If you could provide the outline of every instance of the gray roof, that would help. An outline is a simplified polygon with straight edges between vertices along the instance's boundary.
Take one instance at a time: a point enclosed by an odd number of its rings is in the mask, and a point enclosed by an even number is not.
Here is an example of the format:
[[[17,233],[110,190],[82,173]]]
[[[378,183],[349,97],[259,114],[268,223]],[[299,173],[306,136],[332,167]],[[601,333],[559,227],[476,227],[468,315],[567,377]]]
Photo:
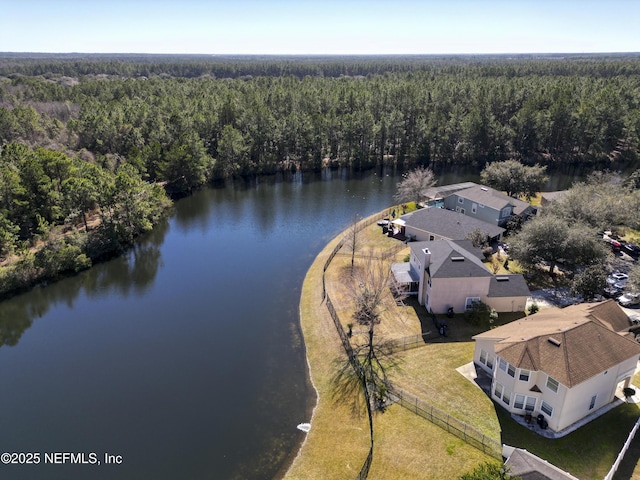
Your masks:
[[[458,240],[464,239],[473,231],[478,229],[485,233],[487,236],[492,238],[502,234],[505,229],[470,216],[457,212],[440,208],[431,207],[422,209],[406,214],[401,217],[405,222],[405,225],[449,239]]]
[[[530,291],[522,274],[512,274],[510,275],[497,275],[491,278],[488,294],[488,297],[511,297],[524,296],[528,297],[530,295]]]
[[[578,480],[577,478],[540,458],[523,449],[516,448],[504,464],[510,469],[508,471],[510,475],[526,480]]]
[[[541,195],[541,202],[544,203],[550,203],[548,202],[559,200],[566,196],[568,190],[562,190],[564,191],[542,192]]]
[[[430,274],[434,278],[454,278],[483,277],[492,276],[491,272],[485,267],[481,260],[482,256],[480,249],[473,246],[470,240],[436,240],[432,241],[414,242],[410,243],[412,252],[418,256],[422,255],[421,251],[425,248],[428,248],[431,254]]]
[[[465,189],[478,185],[474,182],[463,182],[459,183],[439,186],[435,186],[431,187],[424,192],[423,191],[424,196],[430,199],[443,198],[456,192]]]
[[[477,203],[499,210],[508,205],[513,205],[513,210],[514,214],[518,215],[522,213],[526,210],[532,208],[530,204],[521,200],[509,196],[492,188],[480,185],[478,185],[456,192],[457,195]]]
[[[391,265],[392,272],[395,279],[398,283],[406,283],[419,282],[420,279],[417,273],[411,268],[411,264],[408,262],[402,262],[400,263],[395,263]]]

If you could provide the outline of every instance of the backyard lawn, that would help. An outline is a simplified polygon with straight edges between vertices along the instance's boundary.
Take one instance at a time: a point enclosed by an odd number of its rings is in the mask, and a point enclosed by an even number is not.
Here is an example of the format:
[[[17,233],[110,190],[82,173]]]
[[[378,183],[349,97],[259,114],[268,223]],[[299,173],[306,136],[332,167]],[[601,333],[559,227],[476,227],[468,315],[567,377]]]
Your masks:
[[[429,333],[427,344],[399,353],[400,367],[391,372],[392,383],[472,427],[495,441],[526,449],[583,480],[600,479],[608,472],[640,412],[638,405],[624,404],[563,438],[552,440],[541,437],[517,423],[500,407],[493,403],[482,390],[455,369],[472,361],[474,346],[471,337],[485,328],[470,325],[461,314],[449,320],[449,334],[444,338],[434,331],[432,318],[411,298],[398,306],[389,291],[383,302],[381,321],[375,330],[381,341]],[[301,303],[301,317],[312,377],[320,396],[312,424],[312,429],[300,454],[285,478],[355,478],[366,456],[368,429],[364,420],[352,418],[343,406],[331,402],[332,379],[336,360],[344,357],[334,326],[320,297],[322,269],[328,254],[325,250],[316,261],[305,281]],[[384,412],[375,416],[375,448],[369,479],[404,478],[455,478],[492,458],[428,421],[397,405],[393,405]],[[344,251],[336,256],[326,272],[326,288],[345,331],[353,324],[354,302],[348,285],[351,281],[351,253]],[[375,223],[360,232],[354,268],[364,268],[369,256],[376,256],[398,245],[398,241],[384,235]],[[632,451],[620,470],[630,479],[640,452],[640,447]],[[402,246],[387,262],[401,262],[409,251],[408,247]],[[363,341],[361,334],[367,329],[355,324],[352,342]],[[499,325],[514,320],[524,314],[500,314]]]

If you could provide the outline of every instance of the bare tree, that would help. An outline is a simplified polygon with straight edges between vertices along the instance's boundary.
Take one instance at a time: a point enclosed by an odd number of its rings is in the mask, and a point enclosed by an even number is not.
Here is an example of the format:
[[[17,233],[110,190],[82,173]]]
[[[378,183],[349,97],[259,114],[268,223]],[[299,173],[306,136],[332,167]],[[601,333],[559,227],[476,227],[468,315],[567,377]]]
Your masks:
[[[355,255],[357,250],[359,246],[359,218],[358,213],[354,214],[352,222],[345,236],[344,246],[351,254],[351,275],[353,276],[354,271]]]
[[[406,202],[413,201],[417,204],[425,198],[425,191],[436,184],[437,180],[433,171],[429,168],[422,166],[408,172],[403,175],[404,179],[397,184],[397,190],[394,199],[398,202],[402,203]]]
[[[375,328],[380,322],[380,317],[385,307],[385,301],[390,301],[390,271],[387,263],[370,255],[363,263],[354,270],[353,280],[349,286],[355,307],[353,318],[362,329],[355,332],[352,338],[352,350],[348,356],[347,361],[339,360],[334,382],[334,399],[349,402],[354,412],[361,412],[363,407],[375,410],[383,410],[388,400],[389,386],[388,371],[398,365],[391,343],[376,335]]]

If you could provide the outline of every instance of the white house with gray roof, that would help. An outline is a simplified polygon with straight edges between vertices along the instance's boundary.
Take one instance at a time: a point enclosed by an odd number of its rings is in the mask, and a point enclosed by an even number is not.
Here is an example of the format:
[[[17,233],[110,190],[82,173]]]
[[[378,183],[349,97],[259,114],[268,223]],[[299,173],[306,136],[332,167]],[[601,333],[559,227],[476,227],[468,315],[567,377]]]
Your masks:
[[[446,209],[453,210],[489,223],[500,226],[505,226],[512,216],[518,216],[525,217],[537,214],[537,209],[528,203],[509,196],[492,188],[480,185],[476,185],[465,189],[455,191],[444,199],[444,206]]]
[[[417,210],[406,214],[395,220],[394,224],[399,225],[404,228],[405,237],[420,241],[445,239],[450,240],[457,240],[466,239],[472,231],[478,230],[482,232],[488,242],[499,240],[505,229],[496,225],[450,210],[432,207]]]
[[[483,256],[480,249],[473,246],[470,240],[436,240],[409,243],[411,249],[410,262],[401,263],[392,265],[393,277],[397,283],[410,285],[417,293],[419,303],[435,314],[445,313],[452,307],[454,312],[461,313],[472,307],[474,302],[482,301],[499,312],[513,312],[524,311],[527,298],[531,294],[522,275],[495,275],[490,272],[482,261]]]

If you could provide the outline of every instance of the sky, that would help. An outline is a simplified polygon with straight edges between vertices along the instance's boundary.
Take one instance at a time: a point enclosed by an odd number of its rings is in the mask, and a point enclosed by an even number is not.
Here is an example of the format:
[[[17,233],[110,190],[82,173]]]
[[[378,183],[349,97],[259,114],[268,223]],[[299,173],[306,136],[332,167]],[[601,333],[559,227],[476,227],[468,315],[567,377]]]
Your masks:
[[[0,52],[226,54],[464,54],[640,52],[640,0],[274,0],[0,0]]]

